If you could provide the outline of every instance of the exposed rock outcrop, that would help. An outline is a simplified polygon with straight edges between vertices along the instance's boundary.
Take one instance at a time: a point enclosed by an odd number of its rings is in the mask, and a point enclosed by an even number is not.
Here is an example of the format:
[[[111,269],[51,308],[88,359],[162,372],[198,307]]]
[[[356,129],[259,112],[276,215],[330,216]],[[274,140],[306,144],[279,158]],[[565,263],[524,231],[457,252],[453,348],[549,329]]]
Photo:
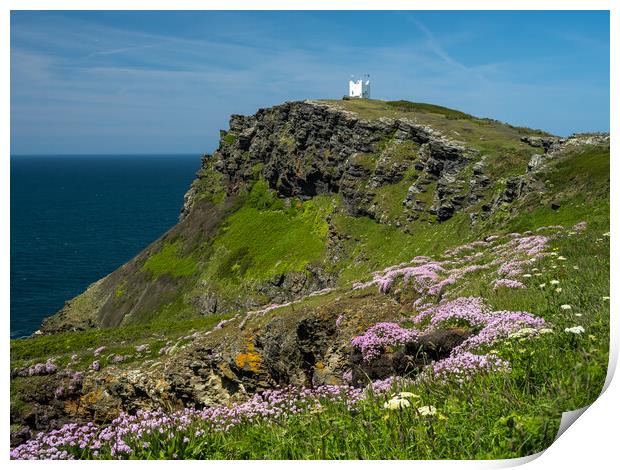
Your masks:
[[[463,199],[454,188],[455,178],[476,153],[449,139],[433,129],[406,119],[381,118],[374,121],[366,121],[339,109],[327,105],[310,102],[292,102],[267,109],[262,109],[252,116],[232,115],[229,132],[223,131],[219,148],[214,154],[203,159],[203,171],[186,196],[181,219],[190,213],[199,188],[210,175],[212,168],[224,176],[223,184],[229,196],[247,186],[248,182],[258,177],[266,179],[279,196],[306,199],[321,194],[341,193],[352,215],[377,217],[370,207],[376,189],[402,180],[408,169],[414,165],[422,171],[417,184],[424,185],[437,180],[442,182],[433,211],[441,221],[448,219],[455,210],[463,206]]]

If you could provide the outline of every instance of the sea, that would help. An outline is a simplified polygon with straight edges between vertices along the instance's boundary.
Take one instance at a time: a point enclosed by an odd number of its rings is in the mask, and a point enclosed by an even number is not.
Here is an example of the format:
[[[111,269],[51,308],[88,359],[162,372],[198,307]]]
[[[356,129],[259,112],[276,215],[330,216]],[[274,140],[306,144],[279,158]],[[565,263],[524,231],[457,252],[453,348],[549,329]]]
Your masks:
[[[38,329],[43,318],[57,312],[66,301],[81,293],[93,282],[103,277],[133,257],[177,222],[184,195],[200,166],[200,155],[87,155],[47,156],[10,156],[10,338],[28,336]]]

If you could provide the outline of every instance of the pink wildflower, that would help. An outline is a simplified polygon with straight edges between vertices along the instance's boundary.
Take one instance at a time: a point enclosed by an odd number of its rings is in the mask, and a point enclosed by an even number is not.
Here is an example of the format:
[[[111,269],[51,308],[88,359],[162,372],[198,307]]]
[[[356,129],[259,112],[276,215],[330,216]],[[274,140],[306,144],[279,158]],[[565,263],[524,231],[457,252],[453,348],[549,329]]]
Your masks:
[[[527,287],[524,284],[519,281],[514,280],[510,279],[498,279],[494,281],[493,286],[494,289],[497,289],[501,287],[505,287],[513,289],[522,289]]]
[[[417,331],[404,328],[395,323],[384,322],[376,324],[367,330],[363,335],[353,338],[351,344],[362,352],[364,360],[368,362],[379,356],[385,347],[392,346],[400,346],[416,339],[418,335]]]

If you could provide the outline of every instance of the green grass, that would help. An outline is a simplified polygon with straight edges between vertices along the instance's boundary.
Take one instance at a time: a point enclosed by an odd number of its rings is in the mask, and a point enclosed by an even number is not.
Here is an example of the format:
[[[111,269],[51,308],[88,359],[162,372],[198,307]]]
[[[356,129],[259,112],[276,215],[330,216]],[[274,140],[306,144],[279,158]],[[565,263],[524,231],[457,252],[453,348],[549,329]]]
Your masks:
[[[573,151],[568,151],[568,157],[556,166],[555,170],[550,173],[549,178],[554,187],[566,187],[570,190],[577,191],[582,191],[590,195],[597,196],[608,196],[610,176],[610,152],[609,147],[599,146],[585,146]]]
[[[109,352],[123,353],[132,350],[134,345],[151,342],[159,344],[162,338],[173,339],[178,336],[182,336],[193,330],[208,330],[230,315],[214,315],[206,317],[196,318],[188,320],[161,320],[143,324],[111,328],[95,329],[78,332],[68,332],[31,338],[11,340],[11,367],[21,366],[26,363],[41,361],[45,362],[46,358],[63,356],[64,361],[73,353],[92,357],[92,353],[86,352],[90,348],[95,348],[99,346],[106,346]]]
[[[419,145],[418,145],[412,141],[405,141],[400,143],[391,145],[386,149],[386,153],[388,164],[398,164],[402,163],[406,161],[414,160],[417,156],[419,149]]]
[[[385,104],[388,108],[407,113],[408,112],[413,112],[432,113],[444,116],[448,119],[475,119],[475,117],[457,110],[452,109],[436,105],[424,103],[416,103],[403,100],[397,101],[386,101]]]
[[[233,133],[229,132],[226,132],[222,137],[222,141],[227,145],[232,145],[237,141],[238,137],[238,136]]]
[[[115,297],[118,298],[122,298],[126,293],[126,281],[123,281],[117,285],[115,291]]]
[[[203,273],[203,277],[213,279],[224,278],[240,280],[248,279],[257,280],[265,280],[282,273],[303,271],[308,264],[319,260],[324,252],[327,227],[325,217],[331,210],[331,199],[327,197],[317,197],[310,201],[293,203],[294,207],[285,210],[281,199],[277,199],[258,182],[252,190],[245,205],[226,220],[220,234],[213,242],[213,254],[206,269]]]
[[[440,224],[419,223],[414,225],[410,233],[405,233],[402,229],[392,225],[381,224],[367,217],[354,217],[338,213],[333,219],[333,223],[338,231],[350,237],[345,245],[347,256],[336,268],[342,269],[340,279],[341,283],[358,280],[373,271],[410,259],[415,256],[424,254],[431,256],[441,253],[448,247],[473,239],[476,234],[464,228],[469,224],[469,220],[465,214],[458,214],[447,222]]]
[[[167,274],[173,277],[182,277],[191,276],[197,272],[197,261],[191,256],[183,256],[181,253],[181,242],[177,241],[172,243],[167,243],[156,253],[151,256],[146,260],[142,269],[150,273],[155,277],[159,277]]]
[[[395,220],[403,218],[403,200],[406,198],[408,190],[412,183],[410,180],[404,179],[400,182],[380,187],[374,190],[375,194],[373,201],[379,208],[378,214],[385,215],[388,220]]]
[[[200,315],[197,310],[196,305],[186,301],[189,286],[183,285],[169,295],[162,298],[156,308],[143,311],[138,315],[128,315],[123,318],[122,326],[127,326],[141,324],[149,324],[152,322],[160,322],[181,321],[196,319]]]
[[[259,180],[252,186],[247,199],[248,206],[258,210],[282,210],[284,207],[283,201],[279,198],[275,192],[269,189],[268,183],[264,180]]]
[[[602,230],[609,225],[610,208],[609,191],[610,187],[609,172],[609,149],[602,147],[590,147],[576,152],[570,151],[548,170],[542,179],[546,179],[549,189],[555,193],[553,200],[561,205],[554,211],[547,205],[541,203],[539,195],[535,193],[529,195],[514,209],[517,215],[506,221],[498,220],[494,217],[482,226],[486,229],[503,224],[508,231],[522,231],[542,226],[561,224],[568,227],[584,219]],[[495,215],[502,217],[500,213]]]

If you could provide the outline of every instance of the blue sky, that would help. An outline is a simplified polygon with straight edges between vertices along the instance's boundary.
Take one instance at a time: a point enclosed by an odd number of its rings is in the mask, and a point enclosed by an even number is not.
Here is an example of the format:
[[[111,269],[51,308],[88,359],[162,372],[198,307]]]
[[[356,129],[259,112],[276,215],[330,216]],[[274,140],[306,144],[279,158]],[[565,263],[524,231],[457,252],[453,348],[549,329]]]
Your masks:
[[[147,12],[13,12],[11,16],[11,154],[202,153],[216,149],[220,129],[227,128],[230,113],[247,114],[285,101],[312,98],[339,98],[346,93],[349,75],[371,74],[373,99],[402,99],[439,104],[481,116],[542,129],[561,135],[585,131],[609,131],[609,12]]]

